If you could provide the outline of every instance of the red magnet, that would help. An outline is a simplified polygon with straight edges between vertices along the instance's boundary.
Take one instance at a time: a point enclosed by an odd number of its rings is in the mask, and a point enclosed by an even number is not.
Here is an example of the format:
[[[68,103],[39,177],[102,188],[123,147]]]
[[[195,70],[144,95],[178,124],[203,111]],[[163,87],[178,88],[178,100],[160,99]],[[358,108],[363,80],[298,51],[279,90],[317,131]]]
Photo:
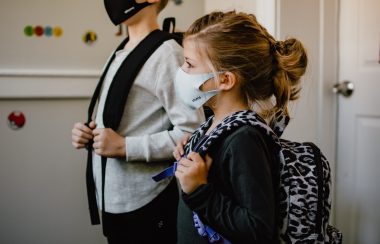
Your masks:
[[[11,129],[16,130],[21,129],[24,125],[26,120],[24,114],[22,112],[18,111],[13,111],[13,112],[9,114],[8,119],[8,124]]]
[[[35,32],[36,36],[42,36],[44,33],[44,28],[40,26],[36,26],[34,29],[34,34]]]

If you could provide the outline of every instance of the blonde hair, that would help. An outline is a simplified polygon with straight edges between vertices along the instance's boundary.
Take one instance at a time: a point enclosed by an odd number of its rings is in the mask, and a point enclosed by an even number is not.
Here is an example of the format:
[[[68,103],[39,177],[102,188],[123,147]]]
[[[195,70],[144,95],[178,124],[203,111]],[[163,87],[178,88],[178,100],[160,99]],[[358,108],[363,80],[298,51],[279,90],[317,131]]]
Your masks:
[[[258,105],[260,109],[259,113],[269,122],[280,109],[288,115],[288,101],[297,99],[300,91],[300,78],[305,72],[308,60],[306,52],[301,42],[294,38],[290,38],[284,41],[277,41],[269,34],[265,28],[258,23],[255,16],[251,14],[232,12],[213,12],[200,18],[193,23],[186,32],[184,36],[185,40],[193,40],[197,42],[202,51],[210,61],[215,70],[224,71],[229,71],[234,73],[241,85],[241,91],[250,106]]]

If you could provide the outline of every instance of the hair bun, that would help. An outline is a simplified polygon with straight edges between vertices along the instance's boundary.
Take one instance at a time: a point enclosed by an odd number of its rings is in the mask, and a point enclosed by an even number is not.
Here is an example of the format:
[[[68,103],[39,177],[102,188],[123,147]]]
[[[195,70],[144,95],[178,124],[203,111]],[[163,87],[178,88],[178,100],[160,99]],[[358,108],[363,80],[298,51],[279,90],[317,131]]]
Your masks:
[[[289,81],[291,85],[297,85],[302,75],[305,73],[307,65],[307,56],[306,51],[301,42],[294,38],[290,38],[283,41],[277,41],[275,46],[276,46],[277,53],[276,55],[278,65],[278,69],[286,72]]]

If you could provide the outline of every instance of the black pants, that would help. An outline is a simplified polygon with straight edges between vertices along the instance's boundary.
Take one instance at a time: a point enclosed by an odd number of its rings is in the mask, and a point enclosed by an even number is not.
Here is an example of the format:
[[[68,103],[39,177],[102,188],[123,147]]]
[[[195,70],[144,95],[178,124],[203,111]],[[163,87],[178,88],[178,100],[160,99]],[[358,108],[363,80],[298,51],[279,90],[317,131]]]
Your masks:
[[[103,228],[109,244],[151,244],[156,243],[175,244],[177,241],[176,225],[177,221],[177,211],[179,196],[177,184],[174,178],[164,191],[148,204],[141,208],[131,212],[120,214],[105,213],[103,217]]]

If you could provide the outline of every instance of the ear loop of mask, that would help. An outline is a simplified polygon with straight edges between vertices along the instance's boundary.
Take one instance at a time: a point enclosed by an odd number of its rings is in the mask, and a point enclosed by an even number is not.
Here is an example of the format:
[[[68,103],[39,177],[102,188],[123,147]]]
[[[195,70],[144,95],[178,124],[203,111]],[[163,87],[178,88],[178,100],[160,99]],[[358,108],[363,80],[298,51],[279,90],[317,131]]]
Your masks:
[[[209,102],[210,100],[210,105],[212,109],[216,109],[217,108],[218,100],[219,102],[219,97],[218,95],[220,91],[219,89],[212,89],[214,90],[210,90],[210,92],[214,91],[218,91],[218,94],[217,94],[210,99]],[[227,71],[217,71],[213,78],[212,78],[215,85],[216,85],[216,82],[220,83],[220,80],[219,75],[224,73]],[[204,84],[209,81],[208,79]]]

